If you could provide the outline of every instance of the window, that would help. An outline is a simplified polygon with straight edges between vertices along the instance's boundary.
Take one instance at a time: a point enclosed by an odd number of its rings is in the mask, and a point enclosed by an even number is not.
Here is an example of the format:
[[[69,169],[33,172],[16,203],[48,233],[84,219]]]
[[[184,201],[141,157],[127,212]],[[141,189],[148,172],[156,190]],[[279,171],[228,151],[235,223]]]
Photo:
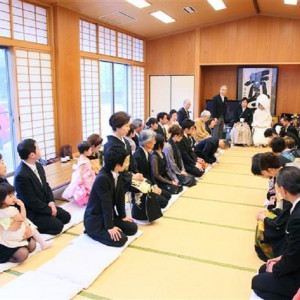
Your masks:
[[[12,0],[13,29],[14,39],[43,44],[47,44],[47,9],[28,3],[17,0]]]
[[[107,62],[102,62],[101,60],[100,65],[100,84],[101,118],[101,135],[104,137],[109,134],[110,131],[111,133],[111,129],[109,125],[109,119],[111,115],[114,111],[113,106],[113,63]]]
[[[7,166],[7,174],[12,173],[15,168],[14,150],[15,148],[14,140],[13,123],[12,112],[11,107],[12,107],[10,98],[9,85],[9,76],[7,58],[7,50],[4,48],[0,48],[0,151]]]
[[[116,31],[111,29],[100,26],[99,27],[99,53],[104,55],[115,56],[116,56]]]
[[[100,119],[99,96],[99,70],[98,61],[90,59],[83,58],[81,61],[81,95],[82,115],[82,119],[83,139],[85,139],[90,135],[94,133],[100,133]]]
[[[18,100],[20,119],[20,129],[21,139],[32,138],[37,141],[41,150],[41,154],[43,159],[53,158],[55,155],[55,138],[54,115],[53,106],[52,83],[51,60],[50,54],[46,53],[22,50],[16,50],[16,56]]]
[[[101,126],[102,134],[106,135],[112,130],[109,126],[109,119],[112,113],[119,111],[125,111],[131,113],[128,111],[129,105],[129,88],[130,84],[129,77],[129,72],[130,67],[127,65],[116,63],[106,62],[100,61],[100,82],[101,114]]]
[[[133,60],[141,62],[143,62],[144,58],[143,60],[144,53],[142,52],[144,51],[143,44],[143,40],[137,39],[138,38],[133,38]]]
[[[118,57],[126,59],[132,59],[132,37],[126,34],[125,34],[118,32]]]
[[[132,69],[132,97],[133,95],[132,102],[132,119],[139,118],[143,120],[144,120],[144,68],[142,67],[133,66]]]
[[[80,50],[86,52],[97,53],[97,27],[95,24],[81,20],[80,21]]]
[[[11,33],[10,16],[10,9],[9,0],[0,0],[0,36],[9,38],[11,37]]]

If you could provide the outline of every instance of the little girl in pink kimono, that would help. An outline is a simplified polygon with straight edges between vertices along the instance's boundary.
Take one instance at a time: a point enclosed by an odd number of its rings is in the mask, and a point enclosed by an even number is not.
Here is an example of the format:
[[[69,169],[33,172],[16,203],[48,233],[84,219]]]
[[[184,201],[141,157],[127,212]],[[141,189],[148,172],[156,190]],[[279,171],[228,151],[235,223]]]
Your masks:
[[[77,148],[80,154],[77,164],[73,165],[74,172],[73,172],[71,181],[69,185],[65,190],[62,195],[63,198],[68,199],[74,198],[78,205],[83,206],[87,204],[90,192],[95,179],[95,174],[91,167],[90,160],[87,158],[92,154],[91,145],[88,141],[84,141],[79,143]]]

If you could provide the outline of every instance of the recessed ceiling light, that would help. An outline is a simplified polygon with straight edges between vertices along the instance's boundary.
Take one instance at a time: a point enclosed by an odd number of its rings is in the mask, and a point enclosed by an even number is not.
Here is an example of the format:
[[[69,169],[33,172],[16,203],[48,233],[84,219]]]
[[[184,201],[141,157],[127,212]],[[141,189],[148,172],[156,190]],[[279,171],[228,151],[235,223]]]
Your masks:
[[[144,0],[125,0],[128,2],[139,8],[143,8],[151,6],[152,5],[148,2]]]
[[[297,0],[284,0],[284,3],[290,5],[297,5]]]
[[[168,15],[161,11],[157,11],[150,14],[152,15],[152,16],[156,18],[165,23],[170,23],[175,22],[175,19],[174,19]]]
[[[216,10],[221,10],[226,8],[226,7],[223,1],[221,0],[208,0],[209,4]]]

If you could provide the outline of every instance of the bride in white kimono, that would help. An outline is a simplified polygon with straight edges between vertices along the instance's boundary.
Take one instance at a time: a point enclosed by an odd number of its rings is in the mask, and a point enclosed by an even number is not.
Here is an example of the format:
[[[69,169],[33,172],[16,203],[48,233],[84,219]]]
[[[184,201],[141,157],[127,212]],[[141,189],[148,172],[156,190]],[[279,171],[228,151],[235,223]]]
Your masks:
[[[266,95],[263,94],[258,96],[256,102],[257,108],[253,116],[253,121],[252,125],[253,129],[253,144],[256,146],[266,145],[268,144],[268,140],[269,139],[265,138],[264,133],[266,129],[271,127],[272,117],[270,111],[270,101]]]

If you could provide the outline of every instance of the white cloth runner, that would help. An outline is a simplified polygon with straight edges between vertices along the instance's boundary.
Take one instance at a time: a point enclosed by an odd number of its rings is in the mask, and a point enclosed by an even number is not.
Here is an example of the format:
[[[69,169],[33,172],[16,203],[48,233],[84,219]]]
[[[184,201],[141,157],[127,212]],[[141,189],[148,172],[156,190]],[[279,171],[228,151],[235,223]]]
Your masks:
[[[85,210],[85,207],[80,207],[75,203],[77,202],[70,202],[60,206],[71,214],[71,219],[69,223],[64,226],[62,233],[69,229],[70,228],[78,224],[83,221],[84,214]],[[0,264],[0,273],[1,273],[9,269],[18,265],[18,263],[14,263],[6,262],[8,263],[4,263]],[[45,241],[48,240],[53,239],[56,235],[42,234],[41,235]],[[29,255],[29,257],[33,256],[35,254],[39,251],[41,250],[37,243],[37,249]]]
[[[6,262],[8,263],[4,263],[0,264],[0,274],[5,271],[18,265],[20,263],[16,263]],[[31,253],[30,253],[28,258],[27,259],[34,255],[38,252],[42,250],[41,249],[38,243],[37,246],[35,250]]]
[[[253,290],[251,290],[251,294],[249,300],[264,300],[258,296],[257,295]]]
[[[179,197],[187,191],[188,187],[183,187],[182,193],[181,191],[179,194],[172,195],[171,199],[169,200],[168,204],[164,209],[163,207],[162,212],[164,212],[168,210],[178,199]]]
[[[51,275],[38,271],[29,271],[6,284],[0,290],[0,299],[36,299],[38,300],[43,299],[68,300],[72,298],[78,294],[82,289],[81,285],[78,285],[68,281],[60,279]]]
[[[93,240],[84,233],[72,241],[71,245],[70,245],[62,251],[53,259],[44,264],[38,269],[39,271],[56,277],[65,281],[72,282],[77,285],[81,285],[82,288],[88,288],[101,273],[120,256],[122,252],[128,245],[142,234],[142,231],[138,231],[134,236],[128,236],[128,242],[122,247],[118,248],[114,247],[110,247]]]

